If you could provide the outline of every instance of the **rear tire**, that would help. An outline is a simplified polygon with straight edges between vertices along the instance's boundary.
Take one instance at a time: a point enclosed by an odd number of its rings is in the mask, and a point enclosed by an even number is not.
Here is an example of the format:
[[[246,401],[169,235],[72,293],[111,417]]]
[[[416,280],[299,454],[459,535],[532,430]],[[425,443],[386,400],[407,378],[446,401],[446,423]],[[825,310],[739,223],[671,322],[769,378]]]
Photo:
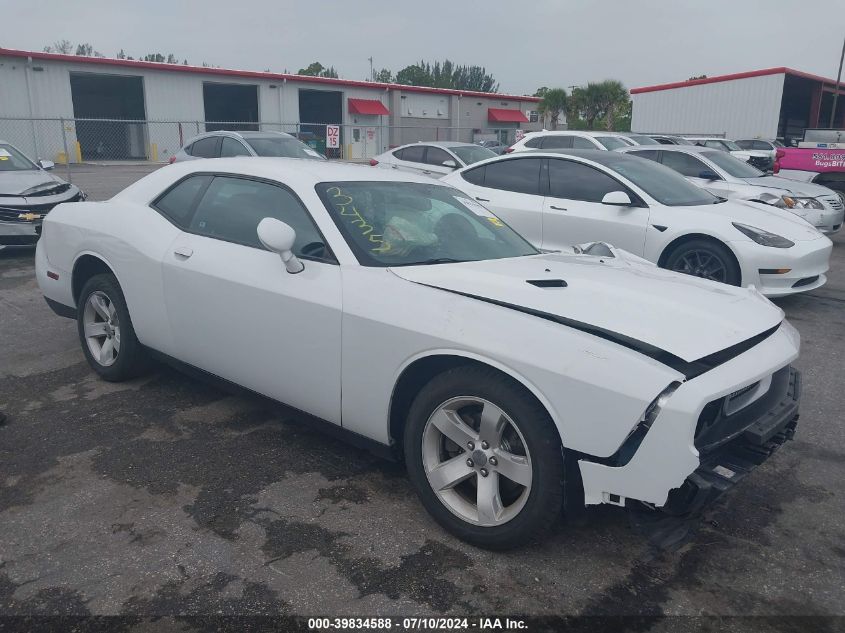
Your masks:
[[[423,387],[412,404],[404,434],[405,459],[410,478],[424,506],[439,524],[460,539],[481,547],[500,550],[523,545],[548,530],[561,514],[563,498],[563,454],[557,429],[547,412],[526,389],[490,367],[464,366],[440,374]]]
[[[683,243],[673,249],[665,261],[664,267],[670,270],[736,286],[741,285],[741,272],[731,251],[723,245],[713,240],[701,239],[694,239]]]
[[[146,351],[136,337],[123,293],[117,280],[112,274],[99,274],[90,278],[83,287],[77,302],[77,320],[78,332],[82,348],[89,365],[105,380],[115,382],[124,381],[142,374],[150,368],[151,363]]]

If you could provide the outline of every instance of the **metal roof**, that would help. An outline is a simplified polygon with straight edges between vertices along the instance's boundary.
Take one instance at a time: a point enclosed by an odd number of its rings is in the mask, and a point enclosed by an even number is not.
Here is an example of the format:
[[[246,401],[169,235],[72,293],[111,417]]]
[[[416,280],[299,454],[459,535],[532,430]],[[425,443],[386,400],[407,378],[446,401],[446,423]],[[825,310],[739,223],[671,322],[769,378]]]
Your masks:
[[[785,67],[775,67],[766,69],[716,76],[671,83],[661,84],[630,89],[630,93],[635,94],[708,84],[769,75],[784,74],[829,84],[836,85],[835,80]],[[845,81],[839,84],[840,89],[845,87]]]
[[[539,102],[541,98],[529,96],[482,92],[387,83],[308,76],[288,73],[278,73],[191,66],[190,65],[99,57],[90,57],[0,48],[0,56],[4,56],[42,60],[117,67],[199,74],[230,76],[245,78],[286,80],[346,86],[464,96],[473,98],[480,97],[504,100]]]

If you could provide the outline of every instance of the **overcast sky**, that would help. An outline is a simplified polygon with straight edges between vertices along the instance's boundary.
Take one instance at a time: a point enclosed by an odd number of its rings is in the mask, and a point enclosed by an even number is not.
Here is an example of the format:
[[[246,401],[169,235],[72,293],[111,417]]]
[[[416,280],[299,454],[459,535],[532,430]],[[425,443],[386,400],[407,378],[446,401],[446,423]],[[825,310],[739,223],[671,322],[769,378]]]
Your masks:
[[[122,0],[39,0],[27,2],[0,1],[0,47],[38,50],[58,39],[89,43],[108,57],[122,49],[134,57],[150,52],[172,53],[198,66],[203,61],[226,68],[293,72],[315,60],[336,67],[342,78],[361,79],[368,77],[370,55],[376,67],[396,70],[419,60],[450,59],[458,63],[483,65],[499,82],[501,91],[529,95],[540,86],[565,87],[613,77],[632,87],[682,80],[694,75],[714,75],[783,65],[835,78],[845,30],[844,0],[491,0],[471,2],[456,0],[421,0],[414,2],[391,0],[317,0],[293,2],[276,0],[145,0],[128,3]]]

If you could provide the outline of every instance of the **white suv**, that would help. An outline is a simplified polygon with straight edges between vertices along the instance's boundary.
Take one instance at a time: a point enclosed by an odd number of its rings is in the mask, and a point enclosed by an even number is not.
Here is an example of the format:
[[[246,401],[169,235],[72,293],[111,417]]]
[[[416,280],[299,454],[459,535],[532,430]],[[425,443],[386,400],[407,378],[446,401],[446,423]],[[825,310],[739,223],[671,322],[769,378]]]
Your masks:
[[[508,149],[505,153],[517,152],[540,149],[588,149],[611,150],[630,146],[635,144],[621,134],[610,132],[564,131],[545,131],[533,132],[527,134]]]

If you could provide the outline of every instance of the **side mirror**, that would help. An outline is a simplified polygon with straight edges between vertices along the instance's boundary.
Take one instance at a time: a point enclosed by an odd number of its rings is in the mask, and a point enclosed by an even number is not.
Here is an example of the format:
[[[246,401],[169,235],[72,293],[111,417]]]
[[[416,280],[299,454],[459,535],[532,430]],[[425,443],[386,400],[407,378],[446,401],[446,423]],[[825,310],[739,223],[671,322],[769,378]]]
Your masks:
[[[260,241],[266,248],[279,254],[288,272],[294,274],[301,272],[305,267],[292,252],[296,236],[294,229],[287,224],[274,218],[263,218],[257,226],[257,234]]]
[[[458,167],[455,161],[451,159],[449,159],[442,162],[442,166],[443,166],[454,169]]]
[[[605,195],[602,200],[602,204],[620,206],[631,206],[632,202],[628,194],[622,191],[613,191],[606,194]]]
[[[51,170],[55,167],[55,163],[53,161],[42,159],[38,159],[38,165],[44,170]]]
[[[698,176],[699,178],[704,179],[710,181],[719,180],[720,178],[718,174],[711,170],[705,169],[700,172]]]

